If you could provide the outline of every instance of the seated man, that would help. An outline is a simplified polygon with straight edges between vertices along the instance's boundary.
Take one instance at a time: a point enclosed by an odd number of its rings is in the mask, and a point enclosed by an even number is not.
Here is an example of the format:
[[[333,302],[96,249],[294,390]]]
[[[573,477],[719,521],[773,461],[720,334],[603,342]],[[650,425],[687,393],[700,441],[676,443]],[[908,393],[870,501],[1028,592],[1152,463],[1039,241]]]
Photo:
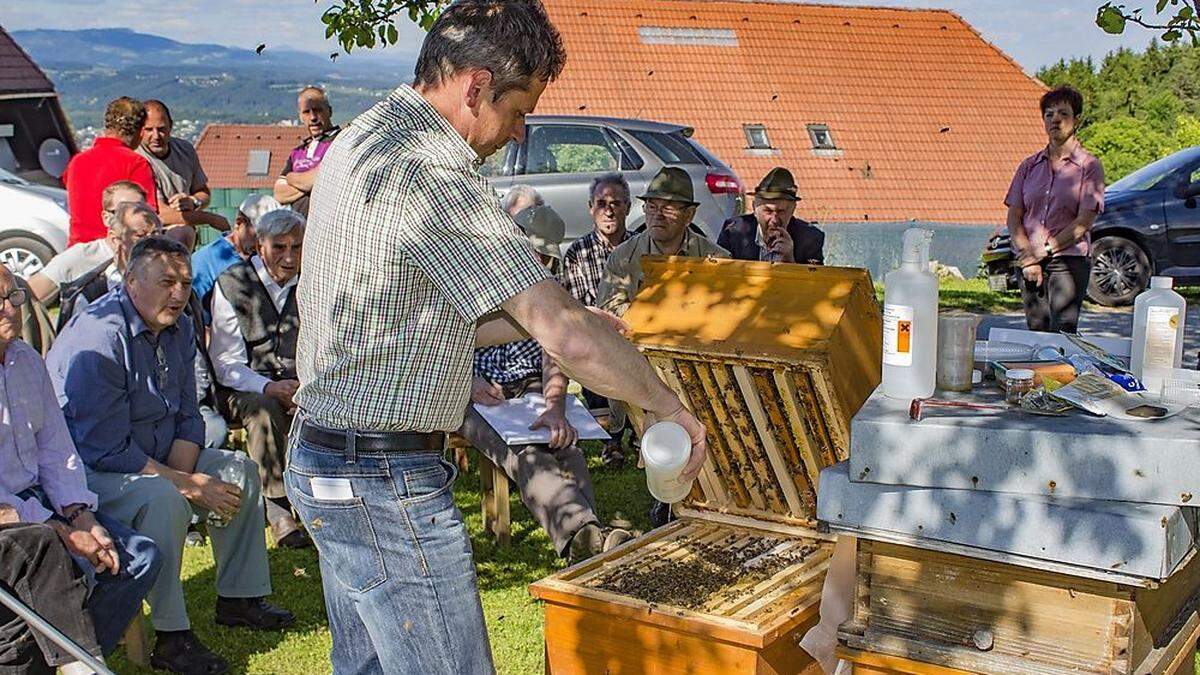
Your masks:
[[[615,248],[607,259],[597,293],[597,306],[620,316],[626,312],[643,281],[641,258],[651,255],[729,258],[729,252],[705,238],[690,227],[698,205],[695,201],[691,178],[685,171],[676,167],[665,167],[651,180],[645,193],[638,198],[644,201],[646,228]]]
[[[73,318],[50,352],[47,364],[73,440],[89,471],[88,486],[98,495],[101,509],[154,540],[165,557],[162,571],[148,597],[157,638],[151,659],[152,666],[178,673],[224,673],[228,662],[205,647],[191,631],[179,573],[185,534],[194,511],[205,517],[210,511],[221,525],[210,528],[216,566],[217,624],[276,630],[294,623],[294,615],[263,600],[271,591],[264,536],[260,481],[249,457],[220,449],[200,448],[204,435],[195,395],[193,321],[182,314],[190,296],[190,254],[179,242],[157,235],[138,242],[130,254],[123,285],[94,302]]]
[[[239,262],[249,260],[256,250],[255,226],[263,214],[283,207],[270,196],[253,194],[244,199],[238,209],[232,228],[221,237],[195,251],[192,256],[193,276],[193,289],[205,310],[205,326],[212,322],[207,310],[211,305],[211,294],[217,278],[228,268]]]
[[[301,268],[304,218],[294,211],[281,209],[264,214],[257,223],[257,255],[226,270],[217,280],[212,302],[211,354],[217,382],[220,411],[229,419],[241,421],[247,432],[247,451],[257,464],[263,489],[267,518],[277,545],[292,548],[312,546],[311,541],[293,517],[283,482],[288,436],[295,408],[292,398],[298,386],[295,358],[300,323],[295,294]]]
[[[55,257],[39,272],[30,277],[29,283],[38,301],[49,307],[53,301],[59,298],[62,287],[74,283],[97,268],[102,268],[113,259],[115,254],[111,234],[117,208],[124,203],[145,203],[146,194],[142,187],[131,181],[118,181],[105,188],[101,194],[102,212],[101,217],[109,236],[71,246]]]
[[[813,225],[794,217],[795,207],[800,198],[797,194],[797,187],[790,170],[777,166],[765,176],[754,192],[754,212],[725,221],[717,243],[729,251],[735,260],[753,260],[820,265],[824,263],[823,251],[824,233]]]
[[[546,357],[538,343],[531,339],[479,349],[475,354],[471,402],[490,406],[534,391],[544,395],[548,407],[531,428],[546,428],[551,434],[550,443],[509,446],[472,405],[468,405],[459,434],[516,482],[522,501],[549,536],[557,552],[573,564],[614,547],[632,538],[631,533],[623,529],[602,527],[598,518],[590,474],[583,454],[576,446],[577,433],[564,416],[568,379],[554,363]],[[543,264],[552,269],[560,257],[559,246],[563,233],[563,221],[547,207],[534,206],[518,214],[518,222],[524,229]]]
[[[95,654],[113,652],[126,625],[141,611],[142,601],[155,581],[162,559],[154,543],[107,515],[96,512],[97,496],[88,489],[86,476],[58,404],[48,373],[40,356],[20,339],[22,303],[26,294],[6,267],[0,265],[0,414],[6,433],[0,435],[0,523],[34,525],[38,528],[5,528],[0,534],[0,586],[22,598],[34,610]],[[6,608],[0,606],[0,671],[41,672],[34,664],[60,665],[73,659]]]

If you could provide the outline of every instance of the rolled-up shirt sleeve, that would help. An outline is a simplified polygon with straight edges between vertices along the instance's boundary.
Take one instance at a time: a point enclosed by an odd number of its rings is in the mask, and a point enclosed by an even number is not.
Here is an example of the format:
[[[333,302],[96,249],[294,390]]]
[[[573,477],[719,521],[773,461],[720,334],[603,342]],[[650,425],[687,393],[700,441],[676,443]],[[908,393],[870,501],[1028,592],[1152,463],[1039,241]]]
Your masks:
[[[53,513],[49,510],[35,498],[22,499],[11,493],[0,490],[0,504],[6,504],[14,508],[19,521],[25,523],[43,523],[50,519]]]
[[[205,429],[203,419],[200,414],[196,390],[195,373],[193,365],[196,355],[196,350],[192,320],[185,316],[180,318],[178,326],[179,330],[176,336],[178,348],[182,354],[182,362],[177,366],[182,378],[179,407],[176,417],[176,438],[191,442],[203,447],[205,439]]]
[[[79,351],[71,356],[58,395],[64,416],[78,452],[87,466],[97,471],[121,473],[138,473],[144,468],[150,455],[133,437],[128,394],[126,387],[126,371],[121,352],[117,345],[110,344],[110,349],[102,351],[92,349]]]
[[[1100,161],[1093,157],[1086,162],[1082,168],[1082,175],[1080,197],[1080,213],[1086,212],[1103,213],[1104,209],[1104,202],[1105,180],[1103,167]]]
[[[36,364],[38,380],[41,389],[44,408],[43,423],[35,435],[39,451],[38,458],[39,482],[55,509],[61,514],[64,507],[74,504],[85,504],[90,510],[95,510],[98,502],[97,495],[88,489],[84,466],[72,440],[47,371],[40,361]]]

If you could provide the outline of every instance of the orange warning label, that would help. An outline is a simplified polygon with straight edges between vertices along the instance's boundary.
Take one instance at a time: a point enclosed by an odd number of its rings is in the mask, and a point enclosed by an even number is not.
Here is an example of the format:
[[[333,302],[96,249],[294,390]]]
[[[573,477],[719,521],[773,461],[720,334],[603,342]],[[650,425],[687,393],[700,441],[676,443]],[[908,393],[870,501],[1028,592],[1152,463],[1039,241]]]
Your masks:
[[[912,326],[912,322],[901,320],[897,322],[897,340],[896,351],[899,353],[911,353]]]

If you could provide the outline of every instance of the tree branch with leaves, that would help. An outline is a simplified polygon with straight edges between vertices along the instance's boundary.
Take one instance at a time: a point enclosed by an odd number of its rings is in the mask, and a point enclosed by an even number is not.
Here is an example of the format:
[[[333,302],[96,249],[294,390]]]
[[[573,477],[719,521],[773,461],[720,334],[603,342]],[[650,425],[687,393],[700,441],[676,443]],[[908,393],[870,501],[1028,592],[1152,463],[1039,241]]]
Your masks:
[[[1175,42],[1188,35],[1195,46],[1200,46],[1200,0],[1154,0],[1154,17],[1148,17],[1144,7],[1136,7],[1130,10],[1126,5],[1106,2],[1097,9],[1096,24],[1108,34],[1121,34],[1130,23],[1160,33],[1159,37],[1166,42]]]
[[[450,0],[335,0],[320,18],[326,27],[325,35],[327,39],[335,37],[345,53],[349,53],[355,48],[369,49],[394,45],[400,37],[395,24],[396,20],[405,16],[426,30],[430,28],[443,8],[450,4]]]

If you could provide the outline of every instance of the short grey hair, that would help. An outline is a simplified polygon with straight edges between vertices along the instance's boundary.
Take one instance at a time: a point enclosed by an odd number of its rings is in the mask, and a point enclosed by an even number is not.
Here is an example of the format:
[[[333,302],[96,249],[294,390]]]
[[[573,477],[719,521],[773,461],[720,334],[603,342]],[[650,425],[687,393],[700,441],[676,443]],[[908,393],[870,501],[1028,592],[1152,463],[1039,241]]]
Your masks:
[[[545,204],[544,199],[540,193],[536,189],[529,185],[525,184],[520,184],[512,187],[503,197],[501,203],[502,208],[507,212],[520,199],[524,198],[532,201],[534,206],[541,206]]]
[[[589,190],[589,202],[593,201],[598,190],[603,186],[612,186],[620,188],[624,192],[626,201],[630,202],[632,198],[630,187],[624,176],[616,172],[611,172],[598,176],[592,180]]]
[[[126,267],[125,278],[138,278],[141,273],[150,261],[165,257],[179,257],[188,262],[190,268],[191,255],[186,247],[178,241],[162,235],[154,235],[140,240],[132,247]]]
[[[148,220],[154,224],[157,231],[162,231],[162,223],[157,213],[145,202],[122,202],[117,206],[112,223],[111,232],[118,236],[122,236],[128,229],[132,221],[136,218]]]
[[[303,236],[306,223],[305,218],[298,213],[289,209],[279,209],[262,214],[255,227],[256,236],[260,239],[268,239],[290,233],[298,228],[299,234]]]

